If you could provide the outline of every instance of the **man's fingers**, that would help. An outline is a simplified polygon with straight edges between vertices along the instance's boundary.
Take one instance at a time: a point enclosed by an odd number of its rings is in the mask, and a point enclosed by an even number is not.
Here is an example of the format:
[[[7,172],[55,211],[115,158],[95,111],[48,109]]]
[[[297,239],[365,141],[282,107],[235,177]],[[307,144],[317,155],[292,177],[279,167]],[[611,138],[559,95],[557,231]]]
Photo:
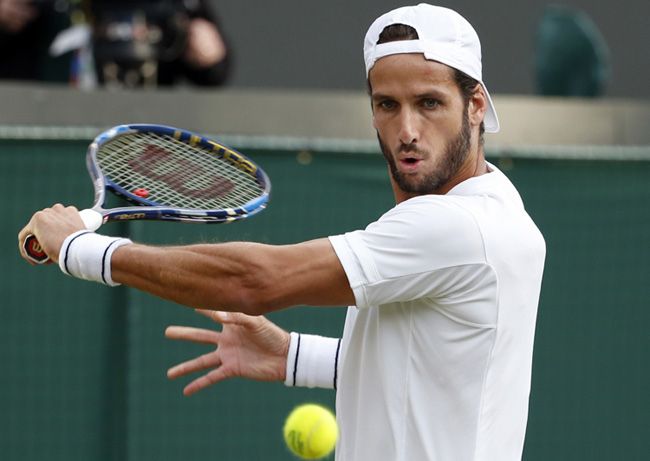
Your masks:
[[[37,215],[38,214],[43,212],[40,211],[35,213],[27,224],[19,231],[18,236],[18,246],[21,257],[34,266],[36,264],[30,260],[26,255],[24,247],[24,243],[28,236],[33,233],[32,226],[33,228],[33,222]]]
[[[230,323],[229,321],[230,319],[227,312],[213,310],[205,309],[194,309],[197,313],[206,317],[218,323]]]
[[[168,370],[167,375],[169,379],[173,379],[195,372],[211,368],[221,366],[221,361],[217,352],[213,350],[213,352],[208,353],[191,360],[184,362],[173,367]]]
[[[201,309],[195,309],[196,312],[209,318],[217,323],[226,324],[233,324],[243,326],[250,326],[259,321],[259,317],[236,312],[229,312]]]
[[[19,245],[22,243],[29,234],[33,233],[32,229],[34,220],[38,218],[43,212],[42,209],[41,211],[35,212],[32,216],[29,221],[19,232],[18,237]]]
[[[218,368],[213,370],[205,375],[200,377],[193,381],[185,387],[183,393],[185,396],[189,396],[199,391],[217,383],[226,379],[231,376],[222,368]]]
[[[24,243],[28,234],[30,233],[27,229],[27,227],[24,228],[19,232],[18,237],[18,248],[20,256],[32,265],[36,264],[30,260],[27,256],[25,252]]]
[[[165,337],[169,339],[178,340],[184,340],[203,344],[218,345],[220,333],[215,331],[191,327],[177,326],[168,326],[165,331]]]

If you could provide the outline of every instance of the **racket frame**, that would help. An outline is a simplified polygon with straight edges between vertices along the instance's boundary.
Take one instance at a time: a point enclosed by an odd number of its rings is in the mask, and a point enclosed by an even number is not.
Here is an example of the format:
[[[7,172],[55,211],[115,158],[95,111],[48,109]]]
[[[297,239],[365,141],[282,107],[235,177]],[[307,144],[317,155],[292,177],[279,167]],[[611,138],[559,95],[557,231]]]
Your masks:
[[[263,210],[268,202],[271,190],[271,184],[268,175],[254,162],[242,154],[213,140],[188,131],[163,125],[143,124],[130,124],[116,126],[98,135],[88,147],[86,158],[86,164],[95,192],[93,209],[103,216],[102,224],[112,221],[137,220],[155,220],[200,223],[226,223],[252,216]],[[151,133],[161,136],[169,136],[188,145],[201,148],[208,155],[213,155],[224,158],[237,168],[254,177],[263,189],[262,195],[238,207],[211,210],[176,208],[160,205],[143,197],[138,196],[115,183],[101,171],[96,154],[103,145],[120,137],[134,132]],[[107,189],[135,205],[105,209],[106,193]]]

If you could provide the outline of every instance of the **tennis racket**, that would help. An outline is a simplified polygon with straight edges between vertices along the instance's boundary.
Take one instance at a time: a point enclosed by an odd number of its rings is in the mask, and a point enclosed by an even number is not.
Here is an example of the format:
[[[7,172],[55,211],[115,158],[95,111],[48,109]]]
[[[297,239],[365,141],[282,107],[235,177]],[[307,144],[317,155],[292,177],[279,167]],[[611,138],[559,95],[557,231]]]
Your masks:
[[[98,135],[89,146],[86,157],[87,168],[94,185],[94,205],[89,209],[80,210],[80,215],[87,229],[94,231],[106,222],[130,220],[156,220],[201,223],[225,223],[243,219],[254,215],[265,208],[268,202],[271,188],[270,178],[256,163],[242,154],[215,141],[185,130],[160,125],[139,124],[116,126]],[[33,263],[42,264],[49,260],[34,235],[28,235],[23,243],[24,251]],[[107,191],[124,198],[134,206],[104,209]]]

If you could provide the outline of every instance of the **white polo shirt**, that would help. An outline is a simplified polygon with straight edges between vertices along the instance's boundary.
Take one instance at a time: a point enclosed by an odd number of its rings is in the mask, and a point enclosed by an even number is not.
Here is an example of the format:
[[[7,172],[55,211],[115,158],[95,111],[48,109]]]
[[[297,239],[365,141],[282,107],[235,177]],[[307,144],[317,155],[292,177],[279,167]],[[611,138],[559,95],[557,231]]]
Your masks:
[[[357,306],[349,308],[340,352],[336,409],[341,435],[336,451],[336,461],[520,461],[527,420],[535,323],[545,255],[544,238],[526,212],[517,190],[497,168],[490,164],[493,172],[464,181],[445,195],[423,195],[400,203],[365,229],[329,238],[353,288]]]

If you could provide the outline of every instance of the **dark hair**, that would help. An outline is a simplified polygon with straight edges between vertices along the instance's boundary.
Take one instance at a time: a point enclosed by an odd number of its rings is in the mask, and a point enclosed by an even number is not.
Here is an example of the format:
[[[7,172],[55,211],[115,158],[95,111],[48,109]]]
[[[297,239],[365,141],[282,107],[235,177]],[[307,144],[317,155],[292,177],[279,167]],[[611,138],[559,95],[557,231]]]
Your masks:
[[[377,44],[379,44],[396,41],[411,40],[417,40],[419,36],[416,30],[412,27],[407,25],[401,24],[392,24],[383,29],[378,38]]]
[[[469,76],[463,72],[459,70],[454,68],[454,79],[458,86],[460,90],[466,107],[468,106],[469,101],[475,92],[477,85],[480,85],[479,81]],[[484,133],[485,131],[484,122],[482,121],[479,128],[479,143],[482,145],[484,141]]]
[[[403,24],[392,24],[383,29],[376,44],[406,40],[416,40],[420,37],[417,32],[413,27]],[[454,68],[454,79],[460,89],[466,108],[477,87],[475,86],[479,85],[479,81],[469,76],[463,72]],[[479,142],[483,145],[483,137],[485,130],[483,121],[479,128]],[[367,80],[368,90],[371,90],[369,80]]]

